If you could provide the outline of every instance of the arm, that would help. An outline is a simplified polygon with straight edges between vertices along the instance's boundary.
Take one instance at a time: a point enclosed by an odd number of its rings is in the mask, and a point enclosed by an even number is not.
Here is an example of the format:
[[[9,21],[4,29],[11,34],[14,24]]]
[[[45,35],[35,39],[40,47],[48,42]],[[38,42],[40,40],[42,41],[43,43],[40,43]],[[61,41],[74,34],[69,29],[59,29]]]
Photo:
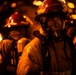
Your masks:
[[[26,45],[24,49],[21,57],[18,64],[16,73],[18,74],[16,75],[39,75],[40,72],[39,72],[41,68],[42,64],[41,63],[42,61],[41,56],[41,52],[40,54],[39,49],[38,44],[37,46],[35,42],[34,44],[35,44],[34,46],[32,41],[30,44]]]

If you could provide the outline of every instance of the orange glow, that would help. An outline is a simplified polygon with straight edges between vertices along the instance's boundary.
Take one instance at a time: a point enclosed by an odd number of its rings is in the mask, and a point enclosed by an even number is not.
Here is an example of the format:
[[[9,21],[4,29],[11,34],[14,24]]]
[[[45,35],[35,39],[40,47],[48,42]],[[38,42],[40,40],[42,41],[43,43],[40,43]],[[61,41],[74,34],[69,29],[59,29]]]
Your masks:
[[[2,42],[3,38],[1,32],[0,35],[0,50],[2,46]],[[1,62],[1,58],[2,58],[0,55],[0,60]]]
[[[75,8],[74,4],[69,2],[67,4],[69,8]]]
[[[2,39],[2,34],[0,32],[0,42],[1,42],[3,38]]]
[[[63,2],[66,3],[66,1],[64,0],[58,0]]]
[[[12,3],[11,6],[12,8],[16,7],[16,3]]]
[[[76,19],[76,14],[72,14],[71,17],[72,19]]]
[[[73,10],[72,9],[68,9],[69,14],[70,13],[73,13]]]
[[[28,22],[32,25],[33,25],[32,19],[31,21],[30,18],[24,15],[23,16],[26,20]]]
[[[43,3],[40,1],[35,0],[34,2],[33,0],[33,4],[37,6],[39,6]]]
[[[12,26],[8,25],[8,29],[9,28]]]
[[[70,22],[73,24],[73,21]]]
[[[44,12],[48,6],[48,4],[45,5],[43,2],[39,8],[38,7],[37,13],[40,14]]]
[[[2,63],[2,55],[0,53],[0,63]]]
[[[73,43],[76,44],[76,35],[73,40]]]

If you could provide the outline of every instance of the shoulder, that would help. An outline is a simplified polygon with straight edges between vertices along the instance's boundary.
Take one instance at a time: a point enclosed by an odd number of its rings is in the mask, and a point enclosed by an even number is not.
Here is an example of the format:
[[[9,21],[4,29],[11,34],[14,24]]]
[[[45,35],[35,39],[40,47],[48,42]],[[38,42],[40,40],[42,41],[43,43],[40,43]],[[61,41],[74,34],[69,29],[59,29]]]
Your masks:
[[[28,43],[27,46],[33,46],[41,44],[41,41],[36,37]]]
[[[35,38],[32,40],[25,46],[23,51],[35,51],[39,49],[40,49],[41,45],[41,41],[37,38]]]
[[[13,40],[5,39],[2,41],[2,46],[4,50],[6,49],[7,50],[11,48],[12,46]]]
[[[31,41],[30,39],[24,37],[20,39],[16,42],[21,43],[27,43]]]
[[[12,43],[14,41],[9,39],[8,39],[4,39],[3,38],[2,43]]]
[[[30,41],[30,39],[24,37],[18,40],[26,41]]]

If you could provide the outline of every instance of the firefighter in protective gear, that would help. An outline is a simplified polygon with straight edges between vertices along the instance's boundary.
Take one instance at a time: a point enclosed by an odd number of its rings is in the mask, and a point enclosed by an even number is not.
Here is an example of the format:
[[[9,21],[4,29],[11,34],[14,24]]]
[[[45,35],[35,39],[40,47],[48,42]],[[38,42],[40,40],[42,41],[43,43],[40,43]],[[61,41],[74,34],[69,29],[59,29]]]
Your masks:
[[[65,32],[65,23],[67,12],[65,4],[57,0],[44,0],[42,4],[39,7],[36,14],[35,20],[39,22],[40,22],[41,26],[40,32],[39,30],[33,32],[35,33],[33,33],[36,37],[29,43],[25,46],[22,54],[18,64],[16,74],[19,75],[75,75],[76,73],[75,74],[76,62],[75,64],[74,59],[76,54],[73,43],[71,41],[70,37],[67,36]]]
[[[8,72],[10,70],[11,70],[9,67],[9,65],[15,65],[15,69],[16,68],[18,61],[19,60],[21,55],[23,51],[24,46],[29,42],[30,42],[30,38],[28,36],[28,29],[30,25],[30,22],[26,20],[27,18],[28,17],[24,18],[23,15],[18,12],[16,12],[10,16],[8,20],[6,25],[3,27],[5,33],[5,31],[7,31],[9,32],[5,34],[7,34],[7,37],[3,39],[2,44],[2,49],[1,47],[3,58],[3,62],[6,64]],[[10,74],[12,75],[12,73]]]

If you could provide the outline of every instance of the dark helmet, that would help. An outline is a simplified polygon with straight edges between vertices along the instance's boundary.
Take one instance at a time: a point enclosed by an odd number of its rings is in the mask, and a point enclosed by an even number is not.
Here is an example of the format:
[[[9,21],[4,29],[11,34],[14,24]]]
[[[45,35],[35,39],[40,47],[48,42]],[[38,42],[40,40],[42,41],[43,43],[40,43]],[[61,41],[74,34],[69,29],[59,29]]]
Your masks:
[[[26,27],[29,25],[29,21],[26,21],[26,18],[28,17],[25,17],[21,14],[18,12],[16,12],[10,16],[5,26],[3,27],[11,27],[15,26],[13,27],[18,26],[26,26]]]
[[[64,18],[66,17],[66,14],[67,8],[64,7],[66,7],[65,3],[61,2],[57,0],[44,0],[43,2],[39,7],[36,13],[35,21],[36,19],[36,21],[40,21],[40,18],[43,16],[60,16]]]
[[[36,13],[36,15],[35,20],[41,23],[42,28],[45,33],[45,36],[49,38],[53,36],[54,37],[58,38],[62,38],[63,34],[63,31],[65,27],[65,23],[64,20],[66,20],[67,12],[67,7],[65,3],[61,1],[57,0],[44,0],[43,2],[39,7]]]

